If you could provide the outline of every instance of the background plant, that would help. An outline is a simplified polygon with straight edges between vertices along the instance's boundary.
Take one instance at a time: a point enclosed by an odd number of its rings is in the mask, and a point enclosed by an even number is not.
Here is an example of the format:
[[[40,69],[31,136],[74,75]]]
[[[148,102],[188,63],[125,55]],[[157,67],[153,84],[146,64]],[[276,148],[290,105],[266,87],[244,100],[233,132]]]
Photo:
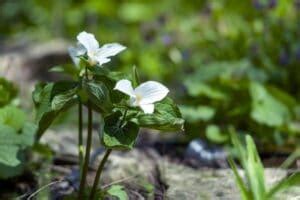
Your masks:
[[[236,165],[230,157],[229,162],[235,177],[236,183],[240,191],[242,199],[247,200],[253,199],[257,200],[274,199],[277,193],[289,188],[300,184],[300,173],[298,172],[291,175],[281,180],[270,187],[265,182],[264,168],[258,153],[254,142],[251,136],[247,135],[245,138],[246,146],[241,143],[236,134],[232,129],[231,136],[233,144],[238,156],[238,158],[245,173],[245,179],[240,175]]]
[[[22,174],[28,163],[26,162],[27,152],[26,150],[31,148],[33,146],[36,129],[36,126],[28,121],[29,120],[23,110],[19,108],[18,103],[18,91],[14,84],[4,78],[0,78],[0,144],[0,178],[5,179],[13,177]]]

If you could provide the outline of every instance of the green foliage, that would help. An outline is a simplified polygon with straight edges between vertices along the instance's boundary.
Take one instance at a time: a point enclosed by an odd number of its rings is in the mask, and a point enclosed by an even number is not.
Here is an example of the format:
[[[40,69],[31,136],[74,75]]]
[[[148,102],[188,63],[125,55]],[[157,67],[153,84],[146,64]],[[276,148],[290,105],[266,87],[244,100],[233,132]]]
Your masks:
[[[0,109],[0,124],[6,125],[11,127],[15,129],[15,131],[18,131],[23,127],[26,120],[26,114],[21,110],[14,106],[6,106],[1,108]]]
[[[8,125],[0,124],[0,131],[1,129],[0,138],[0,167],[1,171],[0,174],[0,178],[7,178],[18,175],[23,172],[24,161],[21,162],[20,157],[24,152],[25,149],[32,146],[34,142],[35,133],[37,129],[35,125],[27,122],[22,126],[21,132],[17,132],[14,127]]]
[[[154,113],[150,115],[148,114],[140,113],[135,117],[130,120],[134,122],[136,123],[141,127],[150,128],[163,131],[172,131],[183,130],[184,121],[181,117],[181,114],[178,108],[174,102],[169,98],[165,98],[164,100],[159,102],[155,104],[155,111]]]
[[[246,147],[241,143],[234,132],[232,131],[231,138],[235,149],[238,154],[238,158],[245,173],[245,183],[240,175],[234,162],[230,157],[229,163],[233,171],[236,181],[236,183],[240,191],[242,199],[247,200],[258,200],[273,199],[278,192],[300,184],[300,174],[299,172],[292,175],[279,181],[275,185],[268,189],[265,182],[264,169],[258,153],[254,142],[250,135],[246,135]]]
[[[55,83],[50,83],[45,85],[41,84],[37,85],[33,93],[33,99],[36,109],[36,120],[38,125],[37,136],[39,139],[44,132],[51,124],[58,115],[58,114],[74,105],[77,100],[76,91],[77,91],[76,87],[77,87],[76,83],[72,82],[59,82]]]
[[[211,141],[217,143],[223,143],[227,141],[228,139],[228,135],[227,135],[223,133],[221,133],[221,131],[219,127],[215,125],[209,125],[208,127],[207,125],[206,132],[206,137]]]
[[[0,77],[0,107],[1,107],[8,104],[16,97],[17,93],[17,88],[10,82],[5,79]]]
[[[110,149],[111,148],[116,149],[114,148],[121,149],[132,149],[137,137],[139,129],[138,125],[132,122],[126,122],[121,112],[117,112],[112,114],[104,119],[104,129],[102,135],[100,135],[102,142],[105,147]]]
[[[278,127],[283,125],[290,121],[291,115],[289,110],[287,106],[276,99],[271,95],[269,94],[265,88],[261,85],[257,83],[251,83],[250,89],[250,93],[252,98],[252,105],[251,118],[259,123],[274,127]]]
[[[114,185],[112,186],[106,191],[109,197],[110,196],[116,197],[120,200],[128,200],[129,198],[125,190],[124,191],[124,187],[120,185]]]
[[[183,105],[179,107],[184,119],[188,122],[191,123],[202,121],[206,122],[213,118],[215,114],[215,112],[214,108],[207,106],[189,106]]]
[[[101,113],[109,113],[109,112],[112,108],[112,104],[110,98],[109,92],[107,87],[101,82],[84,82],[83,84],[83,88],[86,92],[88,95],[89,100],[98,108],[96,109],[101,111]]]
[[[25,157],[26,149],[33,146],[35,134],[37,128],[34,124],[27,122],[27,117],[24,111],[12,104],[14,100],[17,96],[17,90],[14,85],[10,82],[3,78],[0,78],[0,131],[0,178],[3,179],[10,178],[19,175],[23,172],[25,165]]]

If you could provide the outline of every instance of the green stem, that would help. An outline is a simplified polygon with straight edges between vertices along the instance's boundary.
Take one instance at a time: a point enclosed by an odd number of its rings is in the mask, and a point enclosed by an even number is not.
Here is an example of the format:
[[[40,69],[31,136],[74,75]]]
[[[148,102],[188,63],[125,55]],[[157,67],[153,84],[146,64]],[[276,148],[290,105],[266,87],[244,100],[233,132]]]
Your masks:
[[[79,163],[80,171],[80,175],[82,174],[83,160],[83,137],[82,122],[83,124],[82,119],[82,104],[80,100],[79,99],[78,110],[78,143]]]
[[[112,150],[113,149],[108,149],[105,154],[97,170],[93,185],[90,195],[90,198],[88,199],[93,200],[95,198],[96,192],[99,182],[104,166]]]
[[[87,173],[88,171],[90,156],[91,147],[92,139],[92,108],[90,102],[88,102],[88,132],[86,149],[84,162],[81,177],[79,190],[79,194],[78,198],[79,200],[83,200],[84,191],[86,180]]]

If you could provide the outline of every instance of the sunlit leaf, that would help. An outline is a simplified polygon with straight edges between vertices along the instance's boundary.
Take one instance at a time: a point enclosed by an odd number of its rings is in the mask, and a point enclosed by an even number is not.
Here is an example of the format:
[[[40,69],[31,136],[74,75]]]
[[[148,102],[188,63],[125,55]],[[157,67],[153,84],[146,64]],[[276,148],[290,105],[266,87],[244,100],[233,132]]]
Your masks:
[[[192,123],[200,121],[208,121],[214,117],[215,113],[215,109],[211,107],[207,106],[187,106],[183,105],[179,107],[183,117],[187,122]]]
[[[100,135],[102,142],[103,143],[105,147],[110,148],[131,149],[135,143],[139,130],[139,128],[137,124],[123,120],[122,113],[120,112],[116,112],[109,116],[104,119],[104,127],[102,135]]]
[[[111,196],[117,197],[120,200],[127,200],[129,199],[127,194],[126,191],[125,191],[123,186],[119,185],[114,185],[110,187],[107,191],[107,193]]]
[[[256,83],[252,82],[250,88],[250,94],[252,98],[252,105],[251,118],[257,122],[263,124],[270,126],[280,126],[284,124],[289,121],[291,117],[288,108],[281,102],[276,99],[271,95],[268,92],[263,86],[263,85]]]
[[[20,109],[14,106],[6,106],[2,108],[0,108],[0,124],[3,124],[11,127],[18,131],[22,128],[25,122],[26,118],[26,114]]]
[[[211,141],[217,143],[223,143],[227,141],[229,137],[226,134],[222,133],[219,127],[215,125],[210,125],[208,126],[207,126],[206,130],[205,134],[206,132],[206,137]]]

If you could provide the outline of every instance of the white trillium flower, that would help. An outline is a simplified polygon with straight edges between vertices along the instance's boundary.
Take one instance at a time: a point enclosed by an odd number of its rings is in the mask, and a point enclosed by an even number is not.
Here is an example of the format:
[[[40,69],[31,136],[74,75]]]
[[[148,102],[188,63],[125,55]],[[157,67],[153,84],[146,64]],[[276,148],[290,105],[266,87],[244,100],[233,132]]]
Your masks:
[[[132,86],[132,83],[128,80],[123,79],[123,80],[118,81],[114,89],[126,94],[130,96],[130,105],[135,107],[138,106],[144,111],[144,113],[152,114],[154,111],[154,103],[159,101],[163,99],[167,96],[167,95],[169,91],[170,90],[163,85],[157,82],[153,81],[148,81],[139,85],[139,86],[134,89]]]
[[[112,43],[106,44],[101,47],[93,34],[83,31],[77,35],[77,39],[80,44],[83,45],[86,50],[87,51],[83,53],[87,53],[89,63],[92,65],[99,63],[100,66],[112,60],[108,57],[114,56],[122,51],[126,49],[126,47],[120,44],[116,43]]]

